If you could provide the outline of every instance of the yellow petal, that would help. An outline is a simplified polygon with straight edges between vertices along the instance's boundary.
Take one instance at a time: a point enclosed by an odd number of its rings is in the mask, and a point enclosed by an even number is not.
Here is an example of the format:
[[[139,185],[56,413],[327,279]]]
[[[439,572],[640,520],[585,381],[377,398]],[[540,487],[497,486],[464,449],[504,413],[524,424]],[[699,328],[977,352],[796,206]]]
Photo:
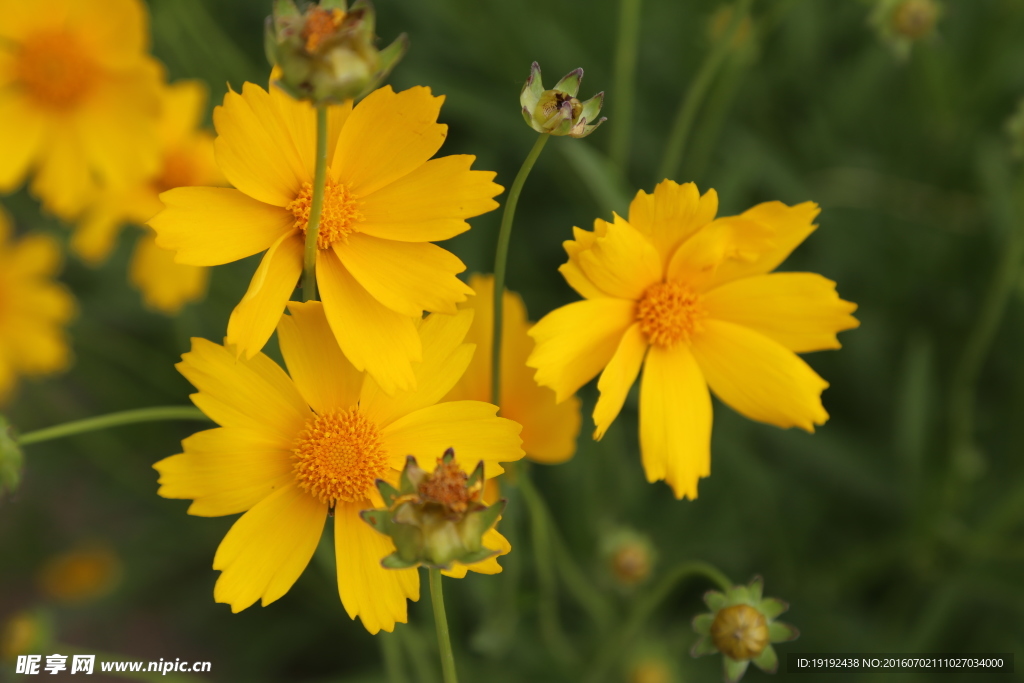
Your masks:
[[[710,476],[710,444],[712,420],[712,410],[707,385],[693,356],[684,344],[670,349],[656,346],[649,348],[641,383],[639,424],[642,460],[648,481],[667,480],[677,498],[697,499],[698,478]]]
[[[571,303],[548,314],[529,331],[537,346],[527,361],[530,367],[537,368],[536,382],[555,390],[558,402],[565,400],[596,375],[611,360],[622,336],[635,319],[635,302],[621,299],[604,298]]]
[[[258,354],[249,360],[236,358],[235,354],[221,346],[200,338],[192,338],[192,350],[184,354],[176,367],[199,391],[190,397],[202,411],[221,426],[242,428],[260,433],[283,449],[290,449],[310,414],[307,405],[291,380],[278,365],[263,354]]]
[[[599,397],[592,416],[596,426],[593,439],[600,440],[619,413],[630,389],[639,373],[648,345],[647,340],[638,323],[633,323],[623,335],[614,355],[600,376],[598,383]]]
[[[363,288],[344,267],[332,250],[320,250],[317,256],[317,280],[327,319],[343,352],[356,369],[368,372],[385,392],[393,394],[396,390],[408,390],[415,387],[415,377],[412,364],[421,360],[422,349],[413,318],[396,313],[380,303]]]
[[[397,392],[390,397],[370,378],[364,383],[359,403],[361,408],[374,423],[384,426],[403,416],[420,409],[433,405],[449,392],[466,370],[474,353],[474,346],[462,343],[473,319],[473,311],[464,310],[453,316],[441,314],[431,314],[421,323],[418,330],[422,345],[422,361],[414,366],[416,385],[414,390]]]
[[[227,328],[227,343],[236,345],[236,353],[250,358],[261,350],[275,329],[283,314],[285,306],[294,290],[303,268],[303,253],[304,247],[301,237],[294,233],[284,235],[266,252],[242,300],[231,313]]]
[[[7,88],[0,96],[0,149],[4,150],[0,157],[0,193],[10,193],[20,185],[32,163],[43,147],[47,118],[32,109],[26,97]]]
[[[390,424],[382,430],[382,440],[391,458],[391,465],[396,469],[402,468],[408,455],[415,455],[420,468],[431,471],[446,449],[454,448],[457,461],[466,471],[472,471],[481,460],[486,463],[486,475],[491,478],[504,471],[497,463],[517,460],[524,456],[519,435],[521,429],[520,425],[508,419],[496,417],[497,407],[478,401],[455,401],[430,406],[411,413]]]
[[[176,315],[186,303],[198,300],[205,296],[209,279],[209,268],[175,263],[173,253],[157,246],[153,232],[148,230],[138,240],[129,268],[129,280],[136,287],[142,291],[144,305],[167,315]]]
[[[165,148],[176,145],[189,138],[201,124],[208,98],[208,89],[204,82],[199,80],[180,80],[163,87],[161,98],[161,113],[159,125],[159,136],[162,144]]]
[[[485,213],[498,207],[498,203],[492,199],[504,189],[492,181],[496,174],[488,171],[471,171],[470,167],[476,157],[468,155],[454,155],[430,160],[404,177],[384,187],[363,199],[360,208],[363,218],[359,226],[360,232],[377,237],[391,240],[417,242],[446,240],[468,230],[470,226],[465,219]]]
[[[356,196],[365,197],[419,168],[439,150],[447,134],[447,126],[436,122],[444,97],[433,97],[429,88],[417,86],[395,94],[389,85],[370,94],[357,105],[343,126],[331,164],[333,178],[342,183]]]
[[[719,218],[705,226],[684,242],[673,255],[667,269],[666,279],[682,282],[699,291],[708,288],[715,281],[720,270],[732,263],[750,263],[771,246],[774,233],[772,228],[761,223],[740,217]]]
[[[498,563],[497,558],[507,554],[511,551],[512,547],[510,543],[497,529],[492,527],[483,534],[482,541],[484,547],[497,552],[497,554],[485,560],[467,565],[455,562],[450,570],[442,570],[442,574],[454,578],[464,578],[469,570],[483,574],[492,575],[500,573],[503,569]]]
[[[829,385],[801,359],[779,343],[743,326],[720,320],[709,319],[704,322],[704,331],[692,340],[693,352],[710,387],[721,400],[746,417],[785,428],[795,426],[813,432],[814,426],[823,424],[829,418],[821,403],[820,394]]]
[[[160,474],[158,495],[166,498],[194,500],[188,514],[210,517],[234,514],[246,511],[277,490],[289,485],[294,479],[291,449],[283,449],[257,432],[238,428],[217,428],[196,433],[182,442],[184,452],[159,461],[153,466]]]
[[[288,211],[259,202],[234,189],[207,187],[181,187],[162,193],[160,199],[166,208],[148,222],[157,234],[157,244],[162,248],[177,251],[176,262],[192,265],[218,265],[238,260],[266,250],[283,235],[293,230],[294,217]]]
[[[609,296],[624,299],[639,299],[647,288],[662,279],[662,267],[658,253],[647,238],[616,214],[614,223],[608,224],[604,235],[596,238],[592,247],[579,253],[578,264],[588,279]]]
[[[583,271],[579,262],[579,255],[592,247],[596,240],[599,229],[602,235],[607,228],[607,222],[597,218],[594,232],[587,231],[573,226],[574,240],[563,241],[563,245],[569,260],[558,268],[560,272],[572,288],[585,298],[601,298],[607,296]]]
[[[308,101],[297,100],[272,83],[269,89],[270,96],[289,138],[294,142],[294,146],[300,160],[301,167],[305,169],[314,169],[316,148],[316,111]],[[327,159],[332,159],[341,129],[353,109],[351,100],[347,100],[344,104],[328,106],[328,140]]]
[[[72,128],[59,126],[47,132],[47,137],[38,159],[38,169],[31,185],[31,193],[42,200],[46,209],[65,220],[73,220],[96,196],[98,189],[79,135]]]
[[[679,184],[671,180],[665,180],[658,184],[652,194],[639,191],[630,205],[629,222],[638,230],[649,237],[661,256],[663,263],[667,263],[678,246],[702,227],[714,219],[718,209],[718,195],[712,188],[701,197],[695,183]]]
[[[281,317],[278,329],[278,335],[281,351],[292,379],[308,404],[320,415],[333,410],[345,410],[357,404],[364,376],[354,368],[341,351],[329,326],[322,304],[318,302],[290,302],[287,307],[291,315]]]
[[[9,262],[6,266],[8,274],[27,279],[35,277],[48,277],[56,274],[62,264],[62,256],[59,244],[51,236],[36,233],[27,235],[18,241],[12,248]]]
[[[814,273],[773,273],[734,280],[705,294],[701,302],[710,317],[735,323],[757,331],[796,353],[841,348],[835,333],[857,327],[860,323],[851,315],[857,308],[856,304],[839,299],[834,282]]]
[[[139,61],[142,52],[149,47],[149,24],[145,5],[134,0],[112,0],[102,3],[76,1],[68,3],[67,16],[70,25],[75,26],[75,32],[94,49],[95,57],[105,65],[116,68]]]
[[[346,269],[374,298],[395,312],[412,317],[420,317],[424,310],[455,314],[457,302],[464,301],[472,291],[455,276],[466,268],[460,259],[438,246],[423,242],[400,242],[354,233],[346,241],[335,243],[334,249]]]
[[[124,208],[121,202],[124,198],[120,192],[116,197],[111,197],[112,201],[107,201],[106,195],[87,211],[75,230],[70,241],[71,248],[83,261],[92,266],[97,266],[105,260],[113,249],[124,219]]]
[[[407,623],[407,599],[419,600],[419,577],[417,569],[392,570],[381,567],[382,559],[396,550],[390,538],[376,531],[359,517],[360,511],[373,507],[368,500],[361,503],[344,503],[339,501],[335,511],[335,545],[338,587],[342,603],[350,618],[360,617],[364,626],[372,635],[382,630],[392,632],[396,623]]]
[[[311,497],[294,483],[278,490],[260,502],[235,522],[219,546],[214,559],[213,568],[221,572],[214,589],[215,601],[230,604],[233,612],[237,613],[262,598],[262,605],[266,606],[281,597],[289,590],[308,564],[319,542],[327,515],[327,506]]]

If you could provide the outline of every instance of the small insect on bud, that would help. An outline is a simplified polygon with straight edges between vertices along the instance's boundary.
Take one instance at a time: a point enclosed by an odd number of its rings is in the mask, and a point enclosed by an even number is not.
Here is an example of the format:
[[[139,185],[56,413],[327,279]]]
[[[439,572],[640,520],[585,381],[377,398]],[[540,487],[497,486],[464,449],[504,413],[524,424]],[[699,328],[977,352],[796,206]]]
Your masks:
[[[585,137],[605,121],[605,117],[597,119],[603,105],[604,93],[600,93],[582,103],[576,98],[583,75],[583,69],[577,69],[564,76],[550,91],[543,88],[539,63],[533,62],[531,69],[531,73],[522,90],[520,100],[523,115],[527,124],[537,132],[579,138]]]
[[[450,570],[453,563],[474,564],[498,553],[483,546],[483,535],[495,525],[505,505],[504,499],[488,506],[483,503],[484,470],[482,461],[469,476],[456,464],[454,451],[450,447],[438,461],[434,472],[427,472],[418,466],[415,457],[410,455],[402,472],[398,490],[381,479],[376,484],[387,508],[362,511],[362,518],[380,532],[391,537],[397,549],[381,561],[385,568],[401,569],[423,565],[433,568]]]
[[[12,492],[19,486],[23,469],[24,459],[22,451],[15,439],[10,426],[5,418],[0,414],[0,498],[7,491]]]
[[[653,545],[647,537],[630,529],[620,528],[610,532],[602,542],[602,552],[613,579],[620,585],[626,588],[631,588],[645,581],[651,574],[657,555]]]
[[[711,612],[699,615],[693,619],[693,628],[700,635],[691,652],[694,657],[719,652],[723,655],[726,682],[736,683],[743,675],[751,662],[767,673],[774,673],[778,665],[778,658],[772,644],[792,640],[800,635],[795,627],[773,620],[789,608],[786,602],[773,598],[763,598],[763,580],[756,576],[749,585],[734,586],[726,592],[710,591],[703,598]]]
[[[293,0],[275,0],[273,14],[266,22],[265,47],[269,62],[281,70],[276,84],[297,99],[308,100],[316,104],[337,103],[364,96],[380,84],[404,54],[408,46],[407,37],[403,34],[384,50],[375,48],[375,12],[369,0],[358,0],[348,9],[344,0],[323,0],[301,12]]]
[[[942,7],[937,0],[878,0],[871,19],[883,42],[887,43],[897,56],[903,59],[908,57],[913,44],[932,36],[942,13]]]

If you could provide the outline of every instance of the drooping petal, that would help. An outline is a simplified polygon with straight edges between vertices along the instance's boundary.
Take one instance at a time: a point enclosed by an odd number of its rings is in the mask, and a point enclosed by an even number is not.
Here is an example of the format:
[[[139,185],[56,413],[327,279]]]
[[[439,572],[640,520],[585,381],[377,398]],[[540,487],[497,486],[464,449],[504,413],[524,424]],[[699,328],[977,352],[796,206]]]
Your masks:
[[[538,344],[526,363],[531,367],[537,368],[536,382],[555,390],[558,402],[565,400],[596,375],[612,358],[623,334],[635,320],[635,302],[621,299],[604,298],[574,302],[553,311],[537,323],[528,333]]]
[[[630,326],[622,337],[614,355],[602,373],[598,382],[598,388],[600,395],[594,410],[593,417],[595,424],[594,440],[601,439],[619,412],[641,368],[648,345],[647,339],[641,330],[638,322]]]
[[[285,306],[296,286],[303,267],[303,241],[297,233],[285,233],[266,252],[243,298],[231,313],[227,328],[227,343],[234,344],[237,355],[251,358],[261,350],[275,329],[283,314]]]
[[[712,410],[707,385],[695,360],[685,344],[671,348],[652,346],[648,351],[641,382],[639,424],[642,461],[648,481],[666,480],[677,498],[697,499],[698,479],[710,475],[710,444],[712,420]]]
[[[177,251],[176,262],[193,265],[219,265],[241,259],[266,250],[283,235],[293,230],[294,217],[286,210],[257,201],[234,189],[206,187],[180,187],[161,193],[160,198],[166,208],[148,222],[157,234],[157,244],[162,248]]]
[[[382,559],[396,550],[390,537],[376,531],[360,518],[359,512],[372,507],[370,500],[362,503],[338,503],[335,512],[335,547],[339,593],[345,610],[353,620],[358,616],[371,635],[383,630],[392,632],[396,623],[407,623],[407,600],[419,600],[419,577],[416,569],[385,569],[381,564]]]
[[[607,224],[604,235],[597,237],[592,246],[578,254],[578,264],[589,280],[606,294],[615,298],[638,300],[648,287],[662,280],[662,265],[657,251],[647,238],[616,214],[614,223]]]
[[[748,328],[726,321],[709,319],[704,322],[704,331],[692,340],[693,352],[709,385],[721,400],[746,417],[786,428],[794,425],[813,433],[814,425],[822,425],[829,418],[821,403],[820,394],[829,385],[800,358],[780,344]]]
[[[840,348],[836,332],[857,327],[860,323],[851,315],[857,308],[856,304],[839,299],[834,282],[814,273],[772,273],[733,280],[705,294],[702,304],[710,317],[735,323],[757,331],[797,353]]]
[[[215,601],[230,604],[233,612],[237,613],[262,598],[262,605],[266,606],[284,595],[291,587],[308,564],[319,542],[327,515],[327,506],[312,497],[293,483],[279,489],[256,505],[235,522],[219,546],[214,559],[213,568],[222,571],[214,588]]]
[[[307,402],[320,415],[332,410],[346,410],[358,402],[364,375],[355,369],[342,352],[328,324],[321,302],[290,302],[287,307],[291,315],[282,316],[277,329],[281,351],[292,379]]]
[[[701,228],[714,219],[718,209],[718,197],[714,190],[708,190],[702,197],[694,183],[679,184],[671,180],[664,180],[656,186],[654,192],[650,194],[640,190],[630,204],[629,215],[630,224],[648,237],[661,256],[662,262],[666,264],[679,245]]]
[[[221,516],[247,511],[276,490],[283,488],[294,481],[292,452],[259,433],[239,428],[217,428],[196,433],[182,442],[183,453],[166,458],[156,463],[154,467],[160,474],[158,495],[166,498],[194,500],[188,513],[199,516]]]
[[[189,265],[174,262],[174,254],[157,246],[153,232],[148,230],[137,241],[129,268],[129,281],[142,292],[143,301],[146,306],[167,315],[176,315],[186,303],[197,300],[205,295],[209,279],[209,268]]]

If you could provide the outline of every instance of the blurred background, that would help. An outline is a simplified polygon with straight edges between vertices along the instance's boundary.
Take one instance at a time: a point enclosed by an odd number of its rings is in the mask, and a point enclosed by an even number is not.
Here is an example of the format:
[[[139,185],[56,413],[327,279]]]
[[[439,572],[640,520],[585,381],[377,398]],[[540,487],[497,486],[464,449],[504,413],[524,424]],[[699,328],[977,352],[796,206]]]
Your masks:
[[[816,271],[837,282],[841,297],[859,304],[860,328],[841,335],[843,349],[805,357],[831,385],[823,399],[832,419],[814,435],[753,423],[715,402],[712,477],[701,481],[698,501],[677,502],[666,485],[645,483],[637,446],[635,392],[602,443],[590,441],[593,383],[582,391],[585,418],[577,454],[567,465],[532,468],[571,555],[623,612],[680,561],[703,558],[739,582],[763,575],[767,592],[792,604],[784,619],[801,629],[801,640],[778,646],[784,677],[786,652],[1024,652],[1024,286],[1019,263],[1024,230],[1024,183],[1007,124],[1024,92],[1024,4],[1018,0],[947,1],[934,29],[914,41],[870,21],[875,3],[850,0],[775,0],[755,3],[711,82],[675,179],[717,189],[725,216],[766,200],[821,203],[820,227],[781,269]],[[68,649],[142,660],[179,658],[212,662],[206,681],[384,682],[380,648],[397,644],[405,654],[412,681],[439,681],[429,604],[411,604],[410,625],[376,638],[348,619],[338,600],[331,567],[314,561],[291,591],[273,605],[236,614],[213,600],[212,554],[234,519],[188,517],[186,501],[159,499],[153,463],[176,452],[195,424],[161,423],[127,427],[27,447],[24,484],[0,503],[0,623],[18,622]],[[523,294],[532,319],[577,298],[557,272],[571,229],[623,210],[636,189],[652,190],[675,113],[729,21],[728,7],[711,0],[643,0],[633,126],[624,139],[629,162],[619,174],[606,159],[618,126],[613,72],[620,10],[616,0],[377,0],[382,45],[405,31],[412,49],[389,80],[398,89],[422,84],[447,97],[440,119],[451,127],[442,154],[470,153],[508,188],[535,135],[522,121],[517,97],[535,59],[549,85],[576,66],[586,70],[581,97],[605,90],[607,123],[586,140],[553,139],[526,185],[513,234],[508,287]],[[124,278],[137,230],[124,231],[115,257],[96,270],[69,256],[62,278],[81,302],[71,330],[76,361],[62,377],[24,382],[5,412],[21,432],[136,406],[186,404],[191,387],[173,368],[193,335],[218,340],[257,263],[252,259],[214,269],[209,297],[172,318],[148,311]],[[540,598],[522,502],[514,493],[501,527],[514,543],[502,575],[445,582],[449,617],[463,681],[575,681],[606,635],[562,588],[557,606],[578,661],[567,665],[554,658],[536,628]],[[174,79],[199,78],[210,88],[210,108],[245,81],[267,82],[262,25],[270,3],[238,0],[150,0],[152,49]],[[674,590],[607,680],[662,683],[721,679],[721,657],[690,658],[692,616],[705,611],[700,597],[710,586],[696,579]],[[608,568],[608,538],[624,526],[645,535],[657,552],[646,580],[627,586]],[[475,272],[490,272],[500,213],[475,218],[471,231],[445,244]],[[69,233],[23,190],[2,199],[20,231],[43,230],[66,242]],[[802,674],[802,680],[859,681],[863,673]],[[930,674],[872,674],[871,680],[932,680]],[[22,680],[5,661],[0,680]],[[979,680],[973,673],[941,675],[943,680]],[[745,680],[769,680],[752,667]]]

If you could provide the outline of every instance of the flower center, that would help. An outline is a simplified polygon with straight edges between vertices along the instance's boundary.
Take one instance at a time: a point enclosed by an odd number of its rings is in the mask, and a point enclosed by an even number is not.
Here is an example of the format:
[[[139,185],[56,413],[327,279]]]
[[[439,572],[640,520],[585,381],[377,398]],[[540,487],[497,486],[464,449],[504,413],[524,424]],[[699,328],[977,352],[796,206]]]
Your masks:
[[[41,31],[29,36],[22,44],[15,54],[13,69],[15,79],[25,87],[28,93],[37,103],[52,109],[62,110],[70,108],[79,103],[95,87],[99,74],[99,69],[76,35],[63,30]]]
[[[328,175],[326,183],[319,228],[317,236],[318,249],[327,249],[336,242],[346,240],[348,235],[356,231],[355,226],[363,217],[359,209],[360,203],[348,190],[344,185],[336,182]],[[312,199],[312,185],[308,182],[304,182],[301,190],[296,198],[285,207],[292,212],[295,218],[294,227],[300,228],[305,234],[309,221]]]
[[[689,287],[674,281],[652,285],[644,293],[637,307],[637,319],[644,334],[651,344],[668,347],[674,346],[680,342],[689,342],[692,335],[702,329],[700,322],[706,315],[700,300],[700,296]]]
[[[741,604],[724,608],[717,613],[711,627],[711,637],[716,648],[725,655],[735,660],[746,660],[759,656],[769,642],[769,633],[766,619],[760,611],[749,605]]]
[[[311,53],[315,52],[322,42],[334,36],[345,19],[346,13],[339,9],[325,9],[317,7],[310,9],[306,16],[306,20],[300,35],[305,41],[305,47],[307,52]]]
[[[387,470],[388,458],[377,426],[360,413],[357,406],[344,411],[332,411],[309,419],[293,450],[294,472],[299,486],[321,501],[333,505],[336,501],[357,502],[366,499],[369,490]]]
[[[467,488],[468,475],[453,461],[445,462],[439,459],[436,469],[418,485],[417,493],[424,501],[440,504],[449,512],[459,516],[467,511],[469,503],[476,498],[479,491]]]

